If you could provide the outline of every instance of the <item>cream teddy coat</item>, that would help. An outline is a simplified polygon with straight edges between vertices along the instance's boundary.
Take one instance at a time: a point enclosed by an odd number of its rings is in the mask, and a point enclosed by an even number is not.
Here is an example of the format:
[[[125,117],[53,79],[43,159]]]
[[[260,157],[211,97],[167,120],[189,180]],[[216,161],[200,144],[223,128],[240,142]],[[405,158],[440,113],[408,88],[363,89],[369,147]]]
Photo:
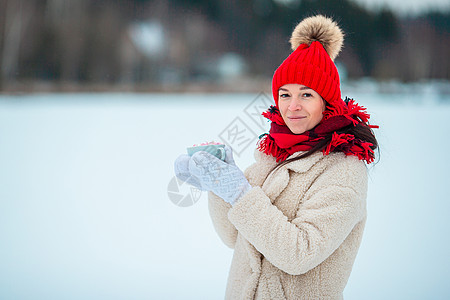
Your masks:
[[[256,162],[245,171],[245,175],[252,187],[233,207],[213,193],[209,192],[209,210],[215,229],[223,242],[234,250],[226,291],[225,299],[343,299],[343,291],[349,277],[362,237],[366,216],[367,169],[364,163],[354,156],[346,156],[342,153],[335,153],[325,156],[320,152],[288,164],[266,177],[276,164],[275,158],[256,151],[255,156]],[[299,152],[290,157],[298,156]]]

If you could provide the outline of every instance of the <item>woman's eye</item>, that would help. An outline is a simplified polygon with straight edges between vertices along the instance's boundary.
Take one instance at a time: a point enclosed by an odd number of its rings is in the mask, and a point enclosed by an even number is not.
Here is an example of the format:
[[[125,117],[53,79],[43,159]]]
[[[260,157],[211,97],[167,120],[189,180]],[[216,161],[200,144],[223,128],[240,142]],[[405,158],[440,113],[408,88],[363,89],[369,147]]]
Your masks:
[[[312,94],[310,93],[304,93],[302,96],[306,98],[312,97]]]
[[[289,97],[289,94],[285,93],[284,94],[280,94],[279,97],[280,98],[285,98]]]

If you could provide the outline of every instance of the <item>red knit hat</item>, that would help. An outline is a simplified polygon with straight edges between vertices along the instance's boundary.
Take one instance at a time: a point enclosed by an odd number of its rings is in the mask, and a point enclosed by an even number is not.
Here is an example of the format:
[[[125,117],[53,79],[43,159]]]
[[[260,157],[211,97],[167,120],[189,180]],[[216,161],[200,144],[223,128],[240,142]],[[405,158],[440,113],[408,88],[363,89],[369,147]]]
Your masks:
[[[286,84],[293,83],[305,85],[320,94],[323,99],[332,107],[341,107],[346,103],[341,99],[340,82],[338,72],[336,67],[333,61],[340,52],[343,42],[343,33],[334,21],[321,15],[317,15],[305,19],[297,25],[292,34],[290,41],[293,51],[275,71],[272,81],[272,93],[277,107],[278,105],[278,91],[280,87]]]

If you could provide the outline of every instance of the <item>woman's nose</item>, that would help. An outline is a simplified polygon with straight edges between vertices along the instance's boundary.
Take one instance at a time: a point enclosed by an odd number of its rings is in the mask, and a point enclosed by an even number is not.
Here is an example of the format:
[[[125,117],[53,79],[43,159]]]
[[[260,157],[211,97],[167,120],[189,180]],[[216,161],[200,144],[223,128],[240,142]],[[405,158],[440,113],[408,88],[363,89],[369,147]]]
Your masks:
[[[289,110],[293,111],[297,110],[301,110],[301,107],[298,101],[294,99],[289,103]]]

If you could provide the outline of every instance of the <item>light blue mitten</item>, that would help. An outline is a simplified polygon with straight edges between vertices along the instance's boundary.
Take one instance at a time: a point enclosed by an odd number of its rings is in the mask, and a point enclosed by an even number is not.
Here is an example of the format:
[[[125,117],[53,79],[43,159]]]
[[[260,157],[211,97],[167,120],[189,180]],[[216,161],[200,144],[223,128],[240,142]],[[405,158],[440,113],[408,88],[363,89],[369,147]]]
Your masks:
[[[251,189],[251,185],[249,184],[242,171],[235,165],[230,148],[226,149],[227,155],[225,162],[204,151],[196,152],[189,161],[189,173],[199,180],[201,185],[214,193],[232,205],[234,205],[238,199]]]
[[[202,186],[202,185],[199,179],[192,175],[189,171],[189,162],[191,158],[190,156],[186,154],[181,154],[175,161],[174,165],[174,169],[176,177],[185,182],[201,190],[206,191],[206,187]]]

